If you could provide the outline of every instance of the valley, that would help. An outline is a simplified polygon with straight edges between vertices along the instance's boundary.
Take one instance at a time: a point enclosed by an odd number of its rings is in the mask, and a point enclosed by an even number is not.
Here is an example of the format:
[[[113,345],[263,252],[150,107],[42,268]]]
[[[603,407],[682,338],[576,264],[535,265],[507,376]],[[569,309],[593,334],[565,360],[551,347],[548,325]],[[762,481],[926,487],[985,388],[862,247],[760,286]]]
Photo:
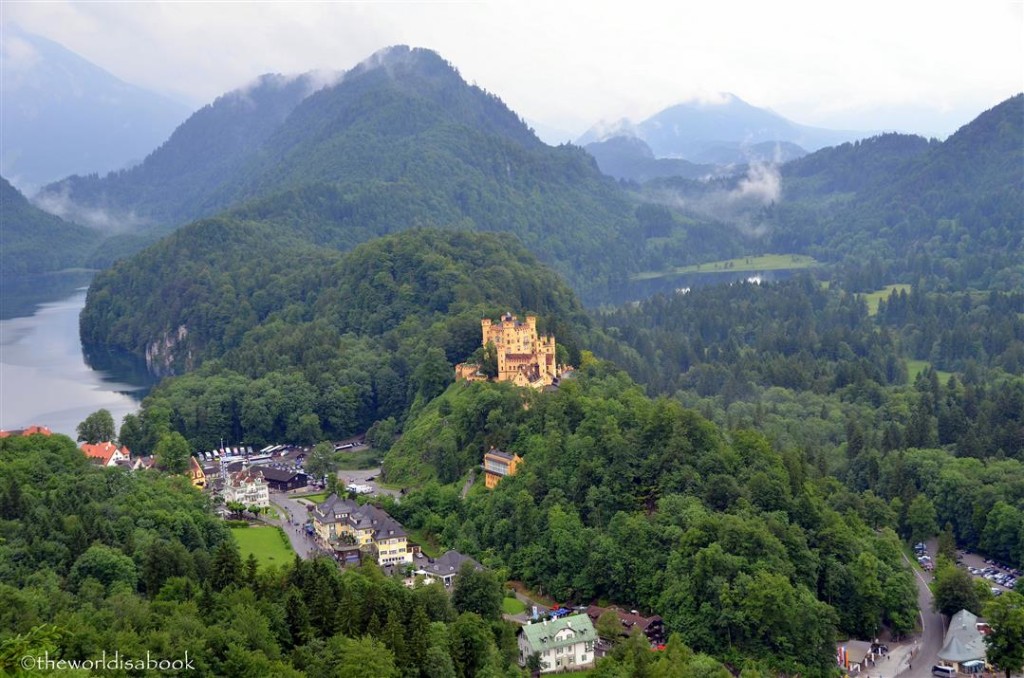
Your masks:
[[[572,668],[598,676],[829,677],[877,669],[863,657],[846,666],[845,647],[893,647],[892,675],[924,676],[948,645],[939,628],[962,609],[989,620],[988,662],[1009,672],[1024,669],[1024,597],[962,583],[957,548],[1024,568],[1024,93],[986,109],[943,141],[898,133],[866,134],[799,125],[728,95],[716,103],[678,104],[607,137],[596,127],[575,145],[548,146],[508,106],[432,50],[395,46],[375,52],[344,73],[263,76],[199,109],[139,163],[113,172],[62,177],[27,197],[3,181],[4,295],[19,284],[35,295],[2,323],[2,426],[46,425],[57,435],[4,435],[0,446],[0,668],[31,652],[85,658],[125,641],[136,651],[191,652],[206,675],[511,677]],[[89,462],[75,444],[77,424],[102,407],[118,429],[105,436],[132,451],[126,468]],[[291,457],[195,470],[226,442],[258,451],[287,443]],[[325,478],[303,505],[269,484],[273,468]],[[47,292],[36,276],[67,279],[69,270],[93,276],[86,291],[32,308]],[[937,538],[934,582],[907,565],[909,546]],[[346,487],[346,469],[376,463],[372,488]],[[656,616],[665,633],[657,638],[621,626]],[[268,498],[263,507],[231,500],[226,486]],[[622,614],[590,619],[584,609],[615,605]],[[530,595],[543,602],[545,618],[530,619]],[[466,564],[448,573],[429,569],[446,560]]]

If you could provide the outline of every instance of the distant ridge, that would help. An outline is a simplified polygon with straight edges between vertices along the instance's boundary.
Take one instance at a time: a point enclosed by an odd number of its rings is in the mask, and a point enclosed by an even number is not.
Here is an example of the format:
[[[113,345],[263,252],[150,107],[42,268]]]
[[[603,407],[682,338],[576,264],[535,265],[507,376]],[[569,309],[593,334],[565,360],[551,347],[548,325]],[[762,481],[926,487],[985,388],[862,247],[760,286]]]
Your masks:
[[[625,120],[611,125],[595,125],[576,141],[583,146],[625,134],[635,136],[647,143],[656,158],[679,158],[700,164],[725,164],[749,161],[745,150],[766,143],[781,143],[793,152],[792,145],[799,147],[800,151],[811,151],[868,136],[866,132],[831,130],[801,125],[767,109],[754,107],[733,94],[724,93],[713,99],[684,102],[671,106],[638,123]]]
[[[70,175],[116,170],[140,161],[168,135],[190,113],[187,106],[137,86],[126,83],[60,45],[7,24],[3,28],[3,52],[0,67],[3,89],[0,110],[4,122],[0,142],[0,172],[15,185],[30,194],[44,184]]]
[[[90,210],[105,210],[122,219],[158,226],[161,231],[200,215],[212,213],[226,205],[216,199],[216,189],[226,178],[239,171],[258,154],[260,148],[300,102],[318,87],[337,79],[337,75],[308,73],[290,77],[278,74],[264,74],[245,87],[228,92],[194,113],[140,163],[132,168],[103,175],[73,176],[45,187],[37,197],[56,211],[61,210],[72,217]]]

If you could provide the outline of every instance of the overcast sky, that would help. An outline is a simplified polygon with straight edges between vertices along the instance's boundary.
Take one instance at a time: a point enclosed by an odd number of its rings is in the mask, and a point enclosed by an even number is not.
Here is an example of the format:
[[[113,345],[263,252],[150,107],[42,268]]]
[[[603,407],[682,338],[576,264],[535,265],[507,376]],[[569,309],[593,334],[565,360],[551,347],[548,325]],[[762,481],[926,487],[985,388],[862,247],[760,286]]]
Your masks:
[[[769,107],[797,122],[835,128],[908,131],[943,137],[991,106],[1024,89],[1024,0],[858,0],[854,2],[734,0],[591,1],[375,2],[53,2],[4,0],[0,5],[0,28],[13,22],[29,32],[54,40],[126,81],[170,95],[196,107],[267,72],[297,73],[315,69],[347,69],[380,48],[397,43],[432,48],[455,65],[466,79],[494,93],[541,131],[560,130],[564,139],[574,138],[597,121],[627,117],[637,121],[675,102],[727,91],[757,106]]]

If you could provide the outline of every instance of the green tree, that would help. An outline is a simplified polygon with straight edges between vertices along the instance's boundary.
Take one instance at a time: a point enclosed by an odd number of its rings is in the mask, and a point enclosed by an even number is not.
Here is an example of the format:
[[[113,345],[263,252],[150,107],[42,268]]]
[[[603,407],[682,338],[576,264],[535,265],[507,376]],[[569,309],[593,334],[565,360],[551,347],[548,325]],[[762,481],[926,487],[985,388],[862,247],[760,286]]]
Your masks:
[[[334,653],[337,658],[333,675],[339,678],[398,678],[401,674],[395,663],[394,655],[383,643],[369,635],[358,639],[337,636],[328,643],[328,651]]]
[[[123,417],[118,437],[119,443],[130,450],[134,455],[143,455],[145,451],[143,448],[144,436],[143,426],[139,416],[129,413]]]
[[[288,427],[286,435],[289,439],[297,443],[308,445],[312,445],[317,440],[323,437],[320,419],[318,415],[314,413],[305,413],[292,420]]]
[[[492,571],[484,569],[478,570],[473,563],[466,561],[462,565],[456,578],[452,595],[452,604],[459,613],[472,612],[477,614],[486,619],[499,619],[501,615],[501,607],[503,595],[501,583]]]
[[[180,433],[173,431],[161,437],[154,451],[156,458],[157,466],[170,473],[177,474],[184,473],[188,468],[191,448],[188,442]]]
[[[335,453],[333,444],[328,441],[323,441],[313,446],[305,463],[305,468],[308,473],[319,482],[324,476],[331,476],[338,470],[339,462],[337,454]]]
[[[526,659],[526,667],[530,674],[534,676],[539,674],[541,672],[543,664],[541,656],[539,652],[532,652]]]
[[[952,562],[956,562],[956,543],[951,522],[947,522],[939,536],[937,551],[937,556],[942,556]]]
[[[490,661],[491,657],[497,653],[492,632],[488,623],[477,614],[472,612],[463,612],[449,627],[449,645],[452,659],[461,676],[468,678],[474,675]]]
[[[215,590],[220,591],[232,584],[240,584],[242,573],[242,561],[237,547],[233,541],[227,540],[219,544],[214,553],[210,578],[211,584]]]
[[[91,578],[99,582],[109,591],[112,586],[118,583],[128,584],[134,591],[138,578],[136,566],[132,559],[120,551],[101,544],[94,544],[79,557],[71,568],[68,578],[70,587],[74,590],[87,579]]]
[[[994,599],[985,606],[984,616],[993,631],[985,638],[988,661],[995,667],[1005,672],[1005,678],[1010,678],[1011,673],[1024,671],[1024,595],[1010,591]]]
[[[243,513],[246,509],[245,503],[238,501],[230,501],[226,503],[226,507],[232,514],[235,519],[241,519]]]
[[[938,530],[935,507],[931,500],[923,494],[918,494],[908,507],[906,525],[908,535],[912,543],[922,542],[933,536]]]
[[[937,568],[933,588],[934,594],[933,605],[935,610],[950,617],[962,609],[966,609],[978,615],[981,611],[977,593],[971,575],[966,571],[945,560],[941,560]]]
[[[374,450],[380,453],[385,453],[389,451],[397,438],[398,432],[398,425],[395,417],[389,417],[375,422],[367,431],[366,436],[366,443]]]
[[[600,615],[595,626],[598,636],[610,642],[618,642],[621,638],[623,631],[623,626],[614,610],[609,609]]]
[[[498,369],[497,350],[493,342],[488,341],[483,348],[480,369],[482,374],[489,378],[495,378],[498,374]]]
[[[114,420],[110,412],[105,409],[101,409],[85,417],[87,418],[77,425],[78,441],[94,444],[108,441],[113,442],[117,440]]]

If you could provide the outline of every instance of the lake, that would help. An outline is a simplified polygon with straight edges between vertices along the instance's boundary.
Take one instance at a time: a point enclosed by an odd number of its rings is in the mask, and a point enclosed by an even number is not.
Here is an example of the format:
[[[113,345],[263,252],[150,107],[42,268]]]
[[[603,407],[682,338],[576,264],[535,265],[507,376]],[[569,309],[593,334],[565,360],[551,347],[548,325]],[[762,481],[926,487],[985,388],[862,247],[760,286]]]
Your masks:
[[[774,282],[788,279],[795,275],[806,271],[806,269],[777,269],[760,271],[729,271],[695,272],[666,275],[653,278],[629,281],[613,287],[610,293],[610,304],[619,305],[647,299],[658,294],[670,294],[715,285],[725,285],[743,281]]]
[[[154,379],[148,375],[140,361],[112,354],[91,354],[87,361],[79,336],[78,319],[85,302],[86,288],[80,288],[58,300],[37,305],[30,315],[0,320],[0,429],[16,429],[35,424],[75,437],[77,425],[92,412],[105,407],[111,412],[118,427],[124,415],[136,411],[142,398],[154,384]]]

